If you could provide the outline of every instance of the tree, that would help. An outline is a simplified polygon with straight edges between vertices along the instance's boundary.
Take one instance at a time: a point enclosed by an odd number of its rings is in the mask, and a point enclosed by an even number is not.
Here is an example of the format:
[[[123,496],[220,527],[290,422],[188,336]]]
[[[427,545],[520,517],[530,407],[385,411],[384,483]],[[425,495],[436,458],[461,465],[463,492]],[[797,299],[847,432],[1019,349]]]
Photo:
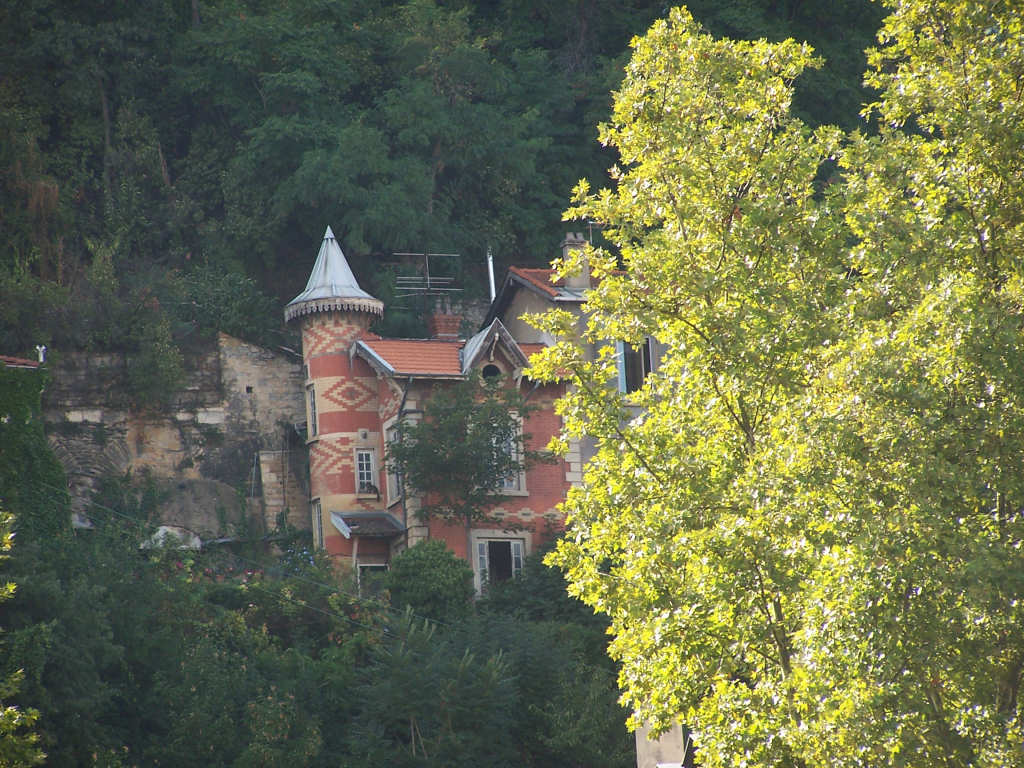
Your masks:
[[[431,622],[419,620],[408,614],[395,620],[387,641],[370,649],[368,661],[359,668],[359,680],[351,690],[363,705],[349,724],[348,764],[356,766],[504,766],[516,763],[521,753],[509,729],[510,712],[517,712],[518,698],[511,667],[501,652],[490,655],[476,654]]]
[[[12,674],[0,669],[0,764],[14,768],[39,764],[45,760],[45,754],[37,747],[38,735],[30,730],[38,718],[38,712],[32,708],[26,709],[3,703],[16,693],[24,673],[20,669]],[[0,562],[6,559],[13,545],[12,516],[0,507]],[[0,603],[14,595],[15,585],[6,581],[0,584]]]
[[[400,439],[389,447],[388,462],[403,480],[407,489],[423,496],[417,513],[423,520],[438,517],[462,523],[466,534],[466,551],[470,552],[470,531],[475,522],[487,519],[488,512],[499,500],[507,478],[518,476],[529,462],[538,458],[535,453],[526,451],[520,424],[528,409],[517,390],[499,380],[487,381],[475,375],[469,379],[437,389],[427,402],[423,420],[403,425]]]
[[[464,559],[456,557],[441,540],[423,540],[398,555],[392,562],[385,579],[392,604],[399,609],[408,608],[418,615],[441,621],[448,621],[465,617],[469,610],[474,592],[472,570]]]
[[[36,370],[0,366],[0,500],[17,519],[20,541],[55,538],[67,534],[70,529],[70,515],[64,470],[52,452],[43,429],[42,393],[49,375],[44,367]]]
[[[876,137],[808,129],[789,115],[792,80],[812,61],[805,45],[713,40],[680,9],[638,41],[603,139],[620,150],[615,190],[592,195],[583,183],[567,216],[599,219],[625,270],[615,273],[616,255],[591,250],[593,269],[604,278],[589,300],[586,341],[657,337],[669,351],[640,392],[622,397],[607,386],[616,366],[610,344],[593,363],[565,341],[532,366],[535,376],[569,375],[576,387],[559,405],[570,435],[596,438],[598,452],[566,503],[570,531],[550,560],[566,570],[572,592],[609,616],[625,701],[657,730],[683,720],[692,728],[703,765],[911,765],[1024,764],[1017,697],[1024,661],[1021,631],[1024,426],[1022,347],[1022,180],[1019,173],[1024,73],[1022,19],[1009,4],[892,0],[878,49],[871,52],[868,82],[883,93],[869,111],[884,124]],[[549,330],[569,331],[569,318],[557,312],[543,320]]]

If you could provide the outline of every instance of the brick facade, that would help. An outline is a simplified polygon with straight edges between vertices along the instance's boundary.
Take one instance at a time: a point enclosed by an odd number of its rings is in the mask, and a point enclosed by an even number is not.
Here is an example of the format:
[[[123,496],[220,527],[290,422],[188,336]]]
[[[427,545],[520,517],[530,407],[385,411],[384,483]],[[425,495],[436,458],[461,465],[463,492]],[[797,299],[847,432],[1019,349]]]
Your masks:
[[[367,330],[383,305],[360,289],[329,227],[305,291],[294,299],[285,310],[286,319],[301,323],[305,380],[301,386],[306,408],[309,463],[310,510],[319,510],[320,527],[313,535],[329,554],[347,566],[384,565],[400,550],[424,538],[442,538],[454,553],[468,560],[476,570],[478,587],[487,579],[509,577],[521,564],[522,557],[563,526],[558,506],[564,498],[575,468],[565,462],[539,463],[526,470],[519,488],[497,498],[489,519],[474,526],[471,537],[472,551],[468,551],[464,525],[435,519],[424,522],[416,516],[421,500],[390,487],[386,465],[388,432],[402,421],[420,419],[433,391],[470,376],[496,370],[517,380],[534,407],[523,425],[530,450],[542,450],[561,427],[553,403],[562,393],[561,385],[537,386],[521,377],[528,356],[500,321],[493,320],[469,340],[459,339],[461,317],[441,313],[431,318],[432,340],[381,339]]]

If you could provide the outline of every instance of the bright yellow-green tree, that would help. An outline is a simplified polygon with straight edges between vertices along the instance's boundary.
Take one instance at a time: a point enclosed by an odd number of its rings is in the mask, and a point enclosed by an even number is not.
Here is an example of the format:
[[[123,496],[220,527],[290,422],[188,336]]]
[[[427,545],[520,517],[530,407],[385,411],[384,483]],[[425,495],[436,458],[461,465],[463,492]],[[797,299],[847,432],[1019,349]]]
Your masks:
[[[46,756],[38,746],[38,734],[32,730],[40,714],[35,710],[23,708],[7,703],[17,692],[23,676],[21,669],[9,674],[0,668],[0,766],[7,768],[18,768],[40,764]],[[0,506],[0,564],[6,560],[13,545],[13,516]],[[16,585],[6,580],[0,580],[0,603],[13,597]]]
[[[567,216],[597,218],[618,254],[589,253],[601,283],[589,298],[586,340],[605,344],[598,361],[589,361],[567,340],[534,364],[535,376],[570,376],[575,388],[561,403],[568,438],[593,437],[599,447],[584,480],[568,497],[569,533],[550,560],[566,570],[573,592],[610,617],[626,704],[658,728],[685,721],[704,765],[1022,765],[1024,740],[1017,701],[1024,661],[1024,275],[1024,29],[1019,6],[1006,2],[887,0],[890,10],[866,77],[881,95],[865,114],[881,126],[875,136],[809,130],[790,116],[791,81],[814,62],[804,45],[713,40],[680,8],[638,40],[611,118],[600,136],[621,153],[615,189],[592,195],[583,183]],[[641,392],[623,396],[613,390],[615,340],[637,341],[650,334],[668,350]],[[555,312],[540,322],[571,336],[571,318]]]

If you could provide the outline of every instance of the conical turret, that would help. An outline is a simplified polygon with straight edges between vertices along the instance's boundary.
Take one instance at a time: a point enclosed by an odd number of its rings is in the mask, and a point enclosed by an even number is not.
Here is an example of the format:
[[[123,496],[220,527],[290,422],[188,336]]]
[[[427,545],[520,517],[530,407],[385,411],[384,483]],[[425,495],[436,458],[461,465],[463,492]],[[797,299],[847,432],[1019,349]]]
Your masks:
[[[356,279],[329,225],[328,226],[305,290],[285,306],[285,320],[290,321],[301,316],[319,312],[353,311],[379,315],[383,315],[383,303],[360,288]]]

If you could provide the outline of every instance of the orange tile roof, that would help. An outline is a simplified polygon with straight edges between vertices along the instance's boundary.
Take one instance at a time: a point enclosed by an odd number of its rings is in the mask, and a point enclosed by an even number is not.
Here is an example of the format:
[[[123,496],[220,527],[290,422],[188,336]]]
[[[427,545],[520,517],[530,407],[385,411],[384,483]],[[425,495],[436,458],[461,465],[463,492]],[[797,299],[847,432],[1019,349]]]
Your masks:
[[[26,368],[38,368],[39,364],[38,361],[10,356],[0,355],[0,364],[5,367]]]
[[[547,347],[547,345],[540,343],[519,343],[519,346],[522,351],[528,358],[532,355],[538,353]]]
[[[551,269],[513,267],[509,267],[509,272],[518,276],[553,297],[559,295],[555,287],[564,285],[564,280],[560,279],[552,283],[551,278],[555,271]]]
[[[464,344],[463,340],[451,340],[423,339],[419,340],[405,339],[377,339],[363,338],[362,343],[394,370],[396,374],[414,374],[430,376],[461,376],[461,363],[459,357],[459,351]]]

